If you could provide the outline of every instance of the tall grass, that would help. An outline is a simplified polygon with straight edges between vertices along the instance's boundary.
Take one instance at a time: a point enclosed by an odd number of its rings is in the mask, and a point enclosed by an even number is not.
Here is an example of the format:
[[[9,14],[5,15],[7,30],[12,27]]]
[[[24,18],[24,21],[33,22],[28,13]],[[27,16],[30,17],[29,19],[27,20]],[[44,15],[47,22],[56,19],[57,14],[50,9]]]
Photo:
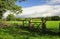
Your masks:
[[[18,24],[23,25],[21,21],[5,21],[9,24],[11,25],[8,27],[6,28],[0,28],[0,39],[60,39],[60,36],[56,35],[43,34],[41,35],[40,31],[39,33],[33,32],[27,31],[29,30],[22,29],[19,27],[15,27],[18,25],[14,24],[16,25],[12,25],[11,24],[17,23]],[[58,32],[59,26],[60,21],[47,21],[46,24],[47,29],[50,29],[55,32]],[[14,26],[14,27],[13,28],[13,26]]]

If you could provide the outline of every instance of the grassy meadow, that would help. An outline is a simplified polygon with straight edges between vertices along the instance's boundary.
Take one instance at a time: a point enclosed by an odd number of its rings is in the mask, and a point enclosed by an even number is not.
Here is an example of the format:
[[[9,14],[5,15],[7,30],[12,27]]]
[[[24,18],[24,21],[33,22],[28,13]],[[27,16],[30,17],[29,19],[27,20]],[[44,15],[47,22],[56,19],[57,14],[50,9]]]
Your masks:
[[[49,30],[49,28],[58,29],[59,27],[59,25],[60,21],[46,21],[46,26]],[[6,21],[6,23],[11,24],[18,23],[16,24],[23,25],[23,22],[21,21]],[[28,25],[29,24],[28,21],[25,21],[25,25]],[[31,21],[33,22],[42,22],[40,21]],[[35,23],[31,23],[33,24]],[[40,23],[36,23],[38,24]],[[37,26],[38,25],[36,25],[36,26]],[[40,27],[41,27],[41,26],[40,25]],[[34,25],[34,26],[35,26],[35,25]]]
[[[40,33],[42,32],[37,32],[33,31],[31,32],[28,30],[20,28],[21,27],[16,27],[18,23],[19,26],[20,26],[24,25],[22,23],[22,21],[4,21],[4,23],[7,23],[9,27],[4,28],[0,28],[0,39],[60,39],[60,36],[58,35],[45,34]],[[57,33],[58,31],[59,33],[59,25],[60,21],[47,21],[46,24],[46,28],[52,31]],[[28,23],[27,21],[24,22],[26,23],[25,26],[29,24]],[[38,26],[34,24],[34,27],[36,27]],[[33,22],[37,22],[36,19],[35,21],[31,21]],[[41,24],[39,27],[41,28]],[[40,22],[42,21],[37,21]],[[38,22],[37,24],[39,24]],[[33,23],[32,22],[32,24],[33,24]],[[13,24],[14,24],[14,25],[13,26]],[[15,26],[15,24],[16,24],[16,25]]]

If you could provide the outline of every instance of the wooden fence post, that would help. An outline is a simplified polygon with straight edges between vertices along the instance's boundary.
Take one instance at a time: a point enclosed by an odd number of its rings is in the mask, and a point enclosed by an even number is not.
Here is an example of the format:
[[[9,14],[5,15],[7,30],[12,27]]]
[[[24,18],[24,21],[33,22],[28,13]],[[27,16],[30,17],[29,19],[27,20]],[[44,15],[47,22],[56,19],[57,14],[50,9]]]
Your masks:
[[[46,30],[46,22],[45,18],[42,18],[42,31],[45,32]]]
[[[59,24],[59,33],[60,31],[60,22]]]
[[[24,26],[24,20],[22,20],[23,24],[23,28]]]
[[[31,24],[31,20],[29,20],[29,29],[30,31],[32,27]]]

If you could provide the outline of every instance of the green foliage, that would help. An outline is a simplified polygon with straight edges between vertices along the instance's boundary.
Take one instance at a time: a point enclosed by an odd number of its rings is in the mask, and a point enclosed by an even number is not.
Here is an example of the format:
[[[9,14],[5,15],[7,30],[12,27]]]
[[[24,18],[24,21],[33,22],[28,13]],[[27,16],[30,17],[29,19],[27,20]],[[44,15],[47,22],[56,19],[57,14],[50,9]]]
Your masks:
[[[46,21],[46,27],[49,29],[54,29],[52,30],[57,29],[55,30],[59,29],[59,25],[60,21]],[[19,25],[22,25],[23,27],[23,25],[22,21],[6,21],[6,23],[8,23],[12,25],[13,23],[15,26],[15,23]],[[27,26],[29,23],[27,21],[23,22],[26,24],[23,24]],[[34,27],[35,27],[39,26],[33,23],[31,23]],[[41,28],[43,26],[40,25],[39,27]],[[38,21],[31,21],[33,22],[37,22]],[[40,23],[36,23],[38,24]],[[40,22],[41,22],[41,21],[40,20]],[[35,25],[33,25],[33,24],[34,24]]]
[[[52,16],[50,17],[46,17],[46,20],[51,21],[51,20],[56,21],[60,20],[60,17],[58,16]]]
[[[21,7],[20,7],[15,4],[16,2],[17,1],[21,1],[19,2],[24,1],[26,0],[1,0],[0,1],[0,19],[1,19],[5,11],[6,13],[6,10],[9,10],[13,12],[19,11],[17,12],[22,12],[22,11]]]
[[[15,16],[13,14],[9,14],[7,17],[7,21],[12,21],[16,20]]]
[[[6,18],[2,18],[4,19],[0,19],[0,21],[6,21]]]
[[[59,20],[59,16],[55,16],[51,17],[52,19],[53,20]]]
[[[16,21],[20,21],[22,19],[20,18],[16,18]]]
[[[0,39],[60,39],[60,36],[56,35],[51,35],[47,34],[43,35],[45,34],[40,35],[41,33],[39,31],[39,34],[35,32],[29,32],[29,31],[24,29],[24,30],[20,28],[16,27],[18,28],[14,27],[16,24],[14,25],[13,23],[13,26],[8,27],[4,29],[2,28],[0,28]]]
[[[21,29],[20,25],[18,25],[18,23],[19,21],[16,22],[15,21],[8,21],[8,22],[12,23],[12,22],[14,22],[13,25],[10,25],[10,26],[8,25],[9,27],[6,27],[6,28],[0,28],[0,39],[60,39],[60,36],[57,35],[51,35],[52,33],[51,34],[44,34],[40,32],[38,33],[38,32],[36,33],[36,32],[30,32],[31,31],[25,30],[25,28],[24,29]],[[51,28],[53,30],[52,28],[55,28],[55,31],[56,31],[56,28],[58,28],[58,25],[60,21],[47,21],[46,25],[47,24],[47,28],[49,28],[50,29]],[[4,21],[2,22],[3,24],[7,23],[7,21],[6,22]],[[1,22],[0,22],[1,23]],[[20,24],[20,23],[19,23]]]

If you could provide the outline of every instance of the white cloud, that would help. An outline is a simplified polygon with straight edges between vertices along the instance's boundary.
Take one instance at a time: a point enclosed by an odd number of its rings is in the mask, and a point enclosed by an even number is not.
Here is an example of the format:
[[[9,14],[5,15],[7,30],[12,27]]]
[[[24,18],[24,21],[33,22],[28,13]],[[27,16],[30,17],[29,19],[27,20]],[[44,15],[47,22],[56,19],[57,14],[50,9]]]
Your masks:
[[[35,6],[27,8],[23,8],[23,13],[17,16],[20,17],[40,17],[53,16],[60,15],[60,5],[55,6],[57,5],[53,6],[49,5],[41,5],[39,6]]]
[[[55,15],[60,16],[60,5],[50,6],[52,5],[40,5],[38,6],[34,6],[26,8],[23,8],[23,13],[15,16],[20,17],[40,17],[53,16],[57,16]],[[8,14],[12,13],[8,10],[4,15],[4,17],[8,16]]]
[[[3,18],[6,18],[9,14],[13,14],[16,15],[14,13],[9,10],[8,10],[3,14]]]
[[[8,16],[8,14],[12,13],[8,10],[7,10],[3,16],[4,18]]]
[[[52,0],[48,1],[48,4],[59,4],[60,2],[60,0]]]

